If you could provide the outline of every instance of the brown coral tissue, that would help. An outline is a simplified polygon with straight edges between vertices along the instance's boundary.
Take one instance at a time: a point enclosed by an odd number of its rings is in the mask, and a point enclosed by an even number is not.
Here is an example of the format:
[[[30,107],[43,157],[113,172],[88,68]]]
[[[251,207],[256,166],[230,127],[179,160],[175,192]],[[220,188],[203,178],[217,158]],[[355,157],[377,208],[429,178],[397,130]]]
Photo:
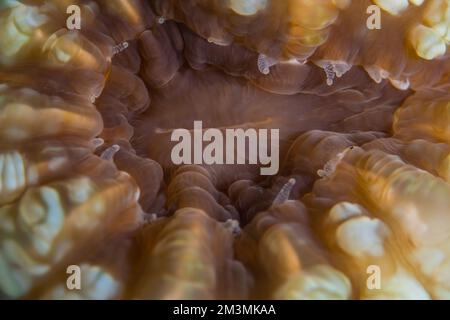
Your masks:
[[[123,299],[220,300],[385,299],[450,299],[450,52],[450,0],[0,0],[0,299]]]

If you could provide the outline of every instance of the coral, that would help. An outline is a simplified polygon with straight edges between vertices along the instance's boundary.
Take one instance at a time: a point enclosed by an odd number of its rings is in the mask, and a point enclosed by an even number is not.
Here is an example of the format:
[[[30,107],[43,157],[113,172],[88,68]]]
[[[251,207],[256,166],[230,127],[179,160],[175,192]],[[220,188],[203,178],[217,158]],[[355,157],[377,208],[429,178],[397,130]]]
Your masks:
[[[111,1],[11,0],[0,4],[0,297],[19,299],[450,299],[450,66],[448,47],[450,39],[450,0],[229,0],[131,0]],[[194,135],[208,131],[207,140],[225,136],[229,128],[248,135],[229,149],[215,149],[215,155],[236,152],[237,163],[205,163],[175,164],[170,157],[176,142],[170,137],[178,128]],[[239,149],[251,138],[275,141],[279,136],[279,170],[274,176],[261,175],[260,169],[267,166],[269,145],[255,139],[259,147],[239,158]],[[368,7],[380,8],[381,28],[367,28]],[[68,5],[79,7],[81,28],[68,28]],[[67,284],[68,270],[79,270],[81,290],[72,290]],[[379,283],[370,281],[372,272],[382,272]],[[197,120],[203,122],[200,130],[193,127]],[[268,139],[267,130],[279,131]],[[264,131],[266,135],[249,134]]]

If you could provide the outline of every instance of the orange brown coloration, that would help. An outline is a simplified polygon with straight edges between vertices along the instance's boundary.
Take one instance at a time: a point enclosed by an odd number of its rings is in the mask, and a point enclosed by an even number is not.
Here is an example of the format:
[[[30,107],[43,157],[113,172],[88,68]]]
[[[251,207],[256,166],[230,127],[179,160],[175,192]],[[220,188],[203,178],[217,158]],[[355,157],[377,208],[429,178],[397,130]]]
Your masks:
[[[450,61],[448,56],[450,4],[448,0],[403,1],[385,0],[263,0],[247,1],[165,0],[69,1],[11,0],[0,6],[0,298],[99,299],[401,299],[450,299]],[[174,165],[171,160],[171,133],[178,128],[192,129],[195,120],[202,120],[205,128],[280,129],[280,171],[276,177],[259,176],[259,165]],[[68,265],[81,266],[83,290],[74,292],[65,288]],[[80,6],[82,19],[81,30],[66,30],[66,7],[72,4]],[[374,3],[382,9],[382,29],[368,30],[366,8]],[[378,265],[383,273],[380,291],[371,291],[366,285],[368,266]]]

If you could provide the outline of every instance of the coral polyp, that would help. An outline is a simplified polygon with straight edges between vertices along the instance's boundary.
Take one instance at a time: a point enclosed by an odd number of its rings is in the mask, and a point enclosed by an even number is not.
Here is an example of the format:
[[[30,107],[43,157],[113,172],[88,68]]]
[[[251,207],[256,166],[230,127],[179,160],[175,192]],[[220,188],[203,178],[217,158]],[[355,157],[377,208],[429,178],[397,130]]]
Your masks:
[[[450,289],[450,4],[449,0],[251,0],[210,1],[204,0],[11,0],[0,3],[0,297],[10,299],[450,299]]]

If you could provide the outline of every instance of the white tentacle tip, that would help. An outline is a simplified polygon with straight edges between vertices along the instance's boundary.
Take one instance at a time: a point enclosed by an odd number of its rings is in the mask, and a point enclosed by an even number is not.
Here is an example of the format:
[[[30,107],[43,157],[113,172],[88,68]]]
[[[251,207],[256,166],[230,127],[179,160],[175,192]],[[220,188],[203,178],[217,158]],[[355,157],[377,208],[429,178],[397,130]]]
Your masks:
[[[240,235],[241,234],[241,230],[240,225],[238,221],[233,219],[228,219],[227,221],[223,223],[224,228],[231,232],[234,237],[236,237]]]
[[[273,201],[272,205],[277,205],[282,204],[288,200],[291,192],[296,183],[296,181],[294,178],[290,178],[287,183],[283,185],[283,186]]]
[[[100,157],[105,160],[109,160],[107,161],[113,160],[114,157],[116,153],[120,150],[120,146],[115,144],[109,147],[103,151]]]
[[[127,49],[129,47],[129,43],[125,41],[126,42],[123,42],[113,47],[113,55],[116,55]]]
[[[104,140],[101,138],[95,138],[93,139],[92,139],[91,143],[94,149],[94,150],[103,145],[104,144]]]
[[[275,59],[269,57],[264,54],[259,54],[257,61],[258,70],[263,74],[266,75],[270,74],[270,68],[278,63],[277,62]]]

